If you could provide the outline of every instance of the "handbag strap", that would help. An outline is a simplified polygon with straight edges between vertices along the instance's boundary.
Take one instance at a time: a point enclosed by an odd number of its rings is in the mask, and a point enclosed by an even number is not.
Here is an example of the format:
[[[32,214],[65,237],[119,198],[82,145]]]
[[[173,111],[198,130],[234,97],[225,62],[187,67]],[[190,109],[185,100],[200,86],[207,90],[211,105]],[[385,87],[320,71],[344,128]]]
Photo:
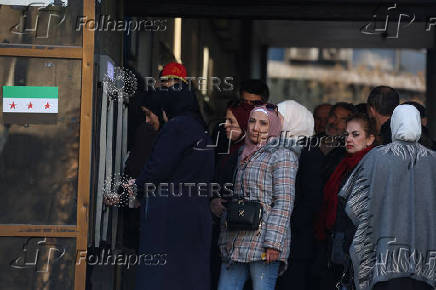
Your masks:
[[[237,173],[241,168],[241,170],[245,170],[250,162],[261,152],[262,148],[260,148],[260,149],[252,154],[246,161],[242,166],[239,166],[238,167],[238,170],[235,171],[234,176],[234,180],[236,180]],[[240,178],[241,186],[242,196],[238,197],[238,199],[245,199],[245,193],[243,179],[243,174],[242,172]],[[248,200],[252,199],[251,198],[251,196],[249,192]],[[239,164],[240,160],[240,157],[239,156],[237,163],[238,161],[238,166]],[[241,149],[243,148],[242,146]],[[242,150],[241,151],[242,153]]]

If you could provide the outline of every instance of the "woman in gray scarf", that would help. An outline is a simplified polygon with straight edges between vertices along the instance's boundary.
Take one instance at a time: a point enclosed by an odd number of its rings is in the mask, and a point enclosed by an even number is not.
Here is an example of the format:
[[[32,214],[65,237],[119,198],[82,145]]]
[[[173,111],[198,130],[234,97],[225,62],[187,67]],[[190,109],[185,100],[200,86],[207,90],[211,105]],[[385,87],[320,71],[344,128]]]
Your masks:
[[[363,158],[342,189],[339,195],[346,200],[346,212],[357,229],[349,251],[354,271],[354,284],[357,290],[384,289],[403,290],[432,289],[436,286],[436,153],[417,143],[421,134],[421,124],[419,112],[412,105],[400,105],[394,110],[391,121],[392,138],[393,142],[387,145],[376,147]]]

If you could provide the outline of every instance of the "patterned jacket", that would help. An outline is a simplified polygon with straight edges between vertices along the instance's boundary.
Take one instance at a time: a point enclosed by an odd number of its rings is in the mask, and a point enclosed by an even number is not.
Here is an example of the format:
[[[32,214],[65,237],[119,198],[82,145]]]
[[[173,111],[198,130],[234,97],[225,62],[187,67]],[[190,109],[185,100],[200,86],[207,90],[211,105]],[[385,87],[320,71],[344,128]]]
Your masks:
[[[247,199],[261,201],[264,210],[260,231],[227,231],[225,227],[225,215],[222,216],[220,237],[218,243],[224,263],[241,262],[246,263],[263,260],[267,248],[272,248],[279,251],[279,261],[283,262],[282,273],[286,268],[289,254],[291,237],[290,218],[293,207],[295,192],[295,181],[298,165],[298,156],[300,151],[298,147],[292,150],[280,145],[269,143],[257,151],[243,164],[239,165],[235,178],[234,195],[238,196],[242,195]]]

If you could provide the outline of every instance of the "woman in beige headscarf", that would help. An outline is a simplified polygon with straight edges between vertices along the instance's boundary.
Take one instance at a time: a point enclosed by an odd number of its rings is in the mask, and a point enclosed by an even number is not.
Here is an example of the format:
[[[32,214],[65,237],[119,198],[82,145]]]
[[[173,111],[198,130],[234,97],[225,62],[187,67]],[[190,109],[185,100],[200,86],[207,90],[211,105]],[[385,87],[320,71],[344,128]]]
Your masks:
[[[292,136],[298,137],[302,136],[309,137],[313,135],[314,127],[314,119],[312,113],[305,107],[297,102],[293,100],[287,100],[278,104],[278,109],[280,113],[282,121],[282,129],[286,134],[288,138]]]

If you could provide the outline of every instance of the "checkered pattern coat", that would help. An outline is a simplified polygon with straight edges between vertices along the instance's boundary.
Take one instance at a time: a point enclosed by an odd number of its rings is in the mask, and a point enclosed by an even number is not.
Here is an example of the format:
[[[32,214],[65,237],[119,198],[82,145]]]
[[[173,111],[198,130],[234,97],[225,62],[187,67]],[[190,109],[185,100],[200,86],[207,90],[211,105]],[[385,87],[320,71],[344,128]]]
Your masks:
[[[272,248],[280,251],[279,260],[283,262],[282,273],[286,268],[289,254],[291,237],[290,218],[293,207],[295,192],[295,179],[297,171],[299,151],[267,144],[254,153],[245,163],[240,165],[236,174],[234,188],[234,195],[242,195],[247,199],[261,201],[264,211],[260,231],[227,231],[225,227],[225,215],[223,215],[219,243],[221,254],[224,262],[240,262],[247,263],[262,260],[262,254],[266,252],[266,248]]]

